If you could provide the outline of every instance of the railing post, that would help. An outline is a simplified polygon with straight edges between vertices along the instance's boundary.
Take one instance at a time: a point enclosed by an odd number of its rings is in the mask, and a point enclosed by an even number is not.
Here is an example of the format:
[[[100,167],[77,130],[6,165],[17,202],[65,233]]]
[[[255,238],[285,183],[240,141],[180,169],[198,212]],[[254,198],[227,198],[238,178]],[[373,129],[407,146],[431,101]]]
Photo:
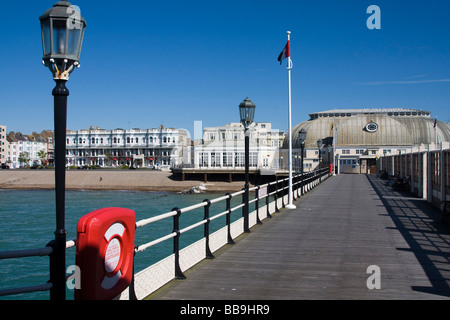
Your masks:
[[[304,174],[302,171],[300,181],[300,196],[303,196],[304,192],[303,193],[304,179]]]
[[[210,200],[206,199],[204,200],[202,200],[208,204],[204,207],[204,220],[206,220],[206,222],[204,225],[204,236],[206,241],[205,242],[205,253],[206,259],[213,259],[215,258],[210,249],[209,244],[209,226],[210,222],[209,215],[209,208],[211,204]]]
[[[297,185],[297,175],[294,175],[293,180],[293,187],[292,194],[293,200],[294,202],[297,198],[296,195],[296,191],[299,189],[296,189]]]
[[[232,239],[231,232],[231,200],[232,196],[229,192],[225,194],[229,197],[226,200],[226,208],[227,212],[226,216],[227,232],[227,243],[230,244],[235,244],[234,240]]]
[[[175,278],[178,279],[186,279],[186,277],[183,273],[180,266],[179,261],[179,239],[180,235],[179,226],[179,218],[181,214],[181,210],[178,208],[173,208],[172,211],[176,211],[177,213],[173,218],[173,232],[175,232],[176,236],[174,237],[173,250],[175,258]]]
[[[275,208],[276,212],[279,212],[277,197],[278,199],[278,179],[276,179],[275,189],[276,187],[276,189],[274,193]]]
[[[267,192],[265,197],[266,203],[266,217],[268,218],[272,218],[271,214],[270,216],[269,201],[270,187],[270,183],[268,183],[267,188]]]
[[[262,224],[261,220],[260,222],[259,213],[259,193],[260,187],[261,186],[257,185],[256,193],[256,197],[255,206],[256,214],[257,224]]]
[[[282,179],[282,193],[281,191],[282,199],[282,206],[284,209],[285,205],[284,199],[285,197],[285,179]]]
[[[245,205],[242,207],[243,225],[243,231],[246,233],[250,233],[249,224],[249,216],[248,211],[249,213],[249,199],[248,184],[244,189],[243,187],[244,192],[242,198],[242,203]]]

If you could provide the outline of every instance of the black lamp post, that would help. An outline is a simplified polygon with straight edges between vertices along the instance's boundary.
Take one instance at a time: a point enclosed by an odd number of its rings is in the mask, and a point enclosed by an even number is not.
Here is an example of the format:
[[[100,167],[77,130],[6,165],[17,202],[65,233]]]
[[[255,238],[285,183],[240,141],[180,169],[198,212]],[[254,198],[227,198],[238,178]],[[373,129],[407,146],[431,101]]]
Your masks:
[[[303,182],[304,164],[304,149],[306,137],[307,131],[302,128],[299,132],[298,136],[299,136],[300,145],[301,149],[301,172],[302,176],[301,185],[301,195],[303,195]]]
[[[321,166],[321,150],[323,143],[322,139],[318,139],[320,140],[317,140],[317,144],[319,155],[319,170]]]
[[[79,66],[79,60],[86,22],[81,16],[79,8],[66,1],[59,1],[50,9],[40,16],[43,50],[43,64],[51,70],[56,85],[52,92],[54,98],[55,170],[56,220],[55,240],[51,244],[53,251],[50,266],[50,281],[53,285],[50,294],[50,300],[65,300],[66,279],[65,260],[66,233],[65,226],[65,171],[67,100],[69,92],[65,84],[74,68]]]
[[[321,150],[323,143],[322,139],[318,139],[320,140],[317,140],[317,144],[319,155],[319,161],[318,168],[321,169]],[[321,181],[321,176],[319,179],[320,183]]]
[[[250,232],[249,225],[249,163],[249,127],[251,123],[253,123],[255,111],[255,104],[247,97],[244,101],[240,103],[239,107],[241,124],[243,124],[245,132],[245,181],[244,204],[244,210],[243,214],[244,218],[244,232]]]

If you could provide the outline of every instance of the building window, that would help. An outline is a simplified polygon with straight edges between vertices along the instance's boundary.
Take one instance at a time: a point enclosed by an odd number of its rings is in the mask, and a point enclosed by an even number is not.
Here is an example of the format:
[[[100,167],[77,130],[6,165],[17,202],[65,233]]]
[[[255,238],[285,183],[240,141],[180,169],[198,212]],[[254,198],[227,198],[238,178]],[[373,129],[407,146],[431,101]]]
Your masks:
[[[232,167],[233,165],[233,153],[228,152],[224,152],[223,155],[223,166],[226,167]]]
[[[245,165],[245,153],[243,152],[237,152],[235,158],[235,167],[244,167]]]
[[[212,152],[211,155],[211,166],[214,167],[220,167],[220,153]]]
[[[207,167],[208,165],[208,158],[209,154],[205,152],[203,152],[199,154],[199,165],[202,167]]]
[[[249,167],[257,167],[258,160],[257,153],[255,152],[251,152],[249,155]]]

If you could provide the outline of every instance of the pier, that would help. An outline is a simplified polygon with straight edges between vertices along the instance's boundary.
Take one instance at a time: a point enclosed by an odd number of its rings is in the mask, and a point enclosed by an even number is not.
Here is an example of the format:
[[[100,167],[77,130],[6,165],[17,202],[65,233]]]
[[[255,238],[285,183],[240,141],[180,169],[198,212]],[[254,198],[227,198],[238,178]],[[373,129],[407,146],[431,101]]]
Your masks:
[[[173,299],[203,300],[220,299],[231,300],[296,299],[450,299],[450,225],[440,223],[441,212],[425,200],[396,191],[387,185],[387,181],[372,175],[338,175],[327,180],[321,185],[296,201],[297,210],[284,210],[262,224],[254,226],[251,233],[244,234],[237,239],[235,245],[227,245],[214,254],[216,258],[212,260],[205,260],[185,273],[186,280],[174,280],[147,298],[156,300]],[[372,273],[370,266],[379,266],[379,289],[369,289],[367,283]]]

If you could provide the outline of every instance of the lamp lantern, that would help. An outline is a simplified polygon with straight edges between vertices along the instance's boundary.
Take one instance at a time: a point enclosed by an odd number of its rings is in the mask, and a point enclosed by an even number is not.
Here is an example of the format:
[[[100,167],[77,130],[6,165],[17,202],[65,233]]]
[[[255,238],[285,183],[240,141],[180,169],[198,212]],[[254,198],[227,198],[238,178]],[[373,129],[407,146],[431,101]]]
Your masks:
[[[52,8],[47,10],[44,14],[40,16],[43,53],[42,63],[49,68],[53,75],[54,79],[67,80],[74,67],[79,67],[79,62],[86,23],[81,16],[79,7],[73,5],[67,1],[58,1]]]
[[[301,144],[304,144],[305,142],[307,133],[305,129],[302,128],[299,132],[298,135],[299,140]]]
[[[255,112],[255,105],[248,97],[243,101],[241,102],[239,106],[240,116],[241,123],[242,123],[245,129],[248,129],[251,123],[253,123]]]

